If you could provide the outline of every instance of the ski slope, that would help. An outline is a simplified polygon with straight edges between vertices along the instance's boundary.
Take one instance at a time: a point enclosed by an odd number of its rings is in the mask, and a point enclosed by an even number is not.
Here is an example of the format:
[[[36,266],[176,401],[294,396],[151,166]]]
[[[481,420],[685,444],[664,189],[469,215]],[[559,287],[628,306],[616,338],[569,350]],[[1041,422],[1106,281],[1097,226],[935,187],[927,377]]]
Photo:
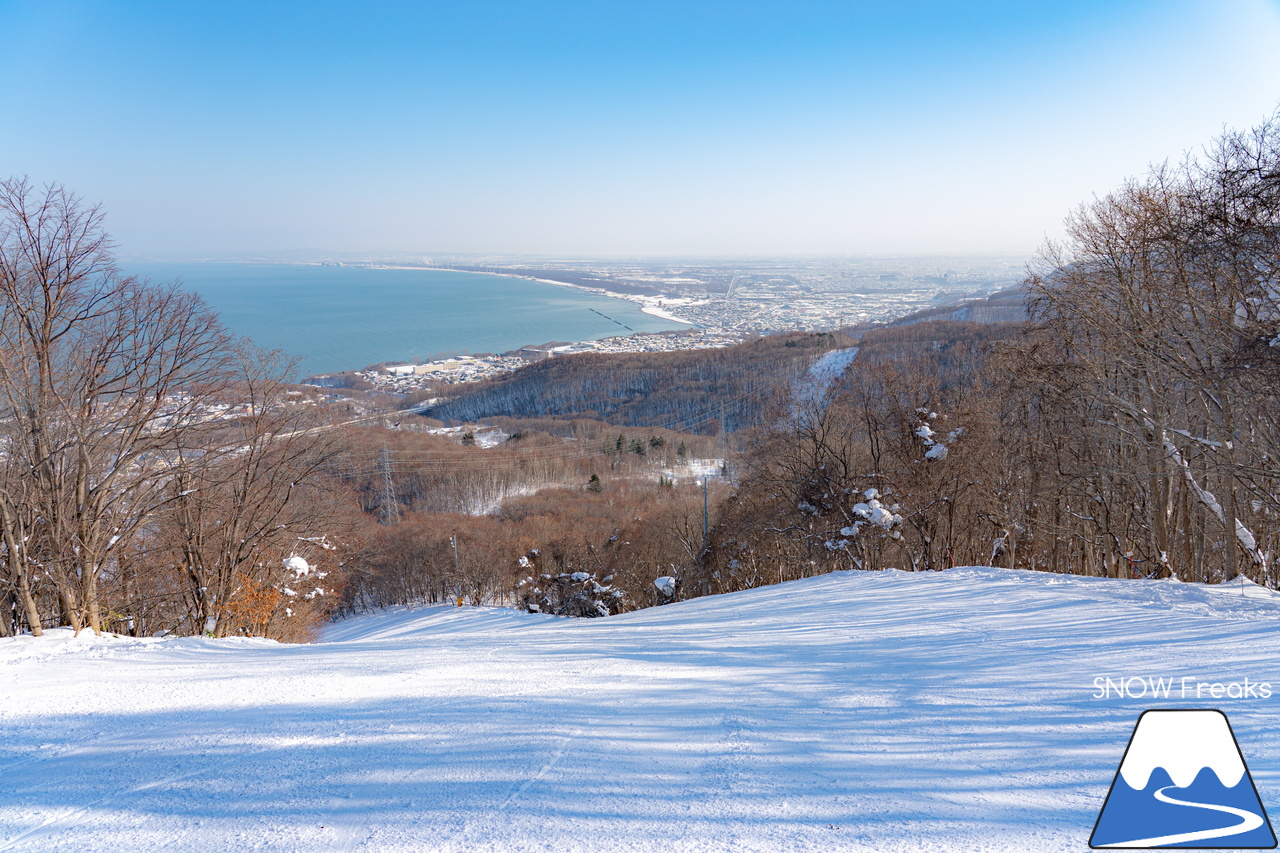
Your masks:
[[[496,609],[427,607],[358,617],[333,626],[320,644],[290,646],[262,640],[74,638],[66,631],[0,640],[0,851],[524,851],[1083,851],[1138,714],[1148,707],[1220,707],[1229,717],[1265,806],[1280,814],[1280,599],[1254,585],[1210,587],[1165,581],[1112,581],[970,567],[932,574],[847,572],[596,620],[568,620]],[[1148,675],[1212,682],[1271,682],[1276,699],[1095,698],[1094,678]]]

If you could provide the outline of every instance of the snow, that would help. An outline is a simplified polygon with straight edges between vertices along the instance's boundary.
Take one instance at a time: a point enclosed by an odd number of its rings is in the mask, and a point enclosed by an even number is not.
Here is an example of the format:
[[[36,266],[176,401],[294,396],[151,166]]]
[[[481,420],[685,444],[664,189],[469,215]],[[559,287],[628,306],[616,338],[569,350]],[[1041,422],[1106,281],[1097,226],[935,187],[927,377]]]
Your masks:
[[[1226,524],[1226,513],[1213,494],[1199,485],[1186,460],[1165,431],[1163,435],[1163,442],[1169,456],[1180,468],[1188,484],[1197,495],[1204,506],[1222,523]],[[1239,518],[1234,518],[1235,535],[1241,546],[1249,553],[1255,565],[1265,567],[1268,559],[1267,555],[1258,549],[1256,538]],[[1147,424],[1153,423],[1148,419]]]
[[[485,449],[501,446],[510,438],[509,434],[497,428],[490,428],[483,431],[478,431],[474,433],[475,442],[478,447]]]
[[[834,382],[845,373],[856,358],[859,348],[853,347],[830,351],[817,358],[810,366],[808,370],[797,382],[793,391],[792,414],[792,421],[801,422],[822,412],[825,408],[829,391]]]
[[[890,508],[886,508],[879,500],[873,497],[869,497],[866,503],[860,502],[855,504],[852,508],[853,513],[861,518],[886,530],[890,529],[902,523],[903,518]],[[842,528],[841,535],[856,535],[856,528]]]
[[[697,325],[692,322],[674,315],[664,308],[659,306],[658,302],[663,301],[653,297],[644,297],[642,303],[640,310],[644,313],[673,322],[689,325]],[[666,300],[674,305],[677,300]],[[692,302],[692,300],[683,300],[683,302]]]
[[[1257,551],[1257,546],[1256,539],[1250,530],[1244,525],[1240,519],[1235,518],[1235,528],[1237,539],[1247,551]]]
[[[429,607],[389,611],[339,622],[313,645],[283,645],[259,639],[73,637],[67,630],[0,640],[0,851],[216,850],[325,851],[698,851],[1083,851],[1139,713],[1148,708],[1221,707],[1228,715],[1264,803],[1275,813],[1280,791],[1280,736],[1271,699],[1098,696],[1095,678],[1158,675],[1191,682],[1280,681],[1280,596],[1256,585],[1107,580],[965,567],[941,573],[846,572],[600,619],[572,620],[492,608]]]
[[[845,373],[849,367],[856,358],[859,348],[851,347],[828,352],[816,359],[809,369],[808,376],[817,383],[816,392],[820,398],[833,382]]]
[[[691,458],[682,463],[661,469],[663,474],[669,477],[676,483],[687,481],[701,482],[704,478],[713,477],[722,477],[725,463],[724,458]]]
[[[483,449],[487,449],[503,445],[511,435],[496,427],[480,424],[468,424],[459,426],[429,428],[424,431],[430,434],[444,435],[461,440],[466,432],[471,432],[476,446]]]

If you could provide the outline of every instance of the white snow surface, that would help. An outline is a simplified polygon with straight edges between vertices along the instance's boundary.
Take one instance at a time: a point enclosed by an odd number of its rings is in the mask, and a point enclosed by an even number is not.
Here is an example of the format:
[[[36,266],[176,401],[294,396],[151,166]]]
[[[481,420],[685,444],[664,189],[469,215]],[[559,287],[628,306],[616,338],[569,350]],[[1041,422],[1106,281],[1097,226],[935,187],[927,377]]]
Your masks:
[[[792,404],[792,419],[798,421],[818,414],[825,408],[827,395],[832,385],[849,367],[856,358],[859,347],[831,350],[817,358],[810,366],[809,370],[797,381]]]
[[[59,631],[0,640],[0,851],[230,850],[319,851],[1083,851],[1134,724],[1144,708],[1224,707],[1265,804],[1280,804],[1280,735],[1273,700],[1094,699],[1097,676],[1161,675],[1209,682],[1248,679],[1280,684],[1280,599],[1262,587],[1095,579],[966,567],[940,573],[846,572],[599,619],[572,620],[491,608],[423,607],[357,617],[332,626],[320,644],[284,645],[260,639],[130,639]]]

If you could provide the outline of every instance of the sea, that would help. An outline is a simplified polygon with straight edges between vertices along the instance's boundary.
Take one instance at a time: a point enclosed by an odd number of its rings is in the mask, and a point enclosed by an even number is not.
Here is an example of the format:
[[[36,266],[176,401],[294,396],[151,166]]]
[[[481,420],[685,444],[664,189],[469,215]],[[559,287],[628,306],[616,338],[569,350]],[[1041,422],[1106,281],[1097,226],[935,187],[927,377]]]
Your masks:
[[[182,263],[121,263],[124,272],[145,277],[157,283],[178,281],[182,287],[200,294],[233,333],[250,339],[260,347],[282,350],[300,359],[297,378],[358,369],[385,361],[426,361],[459,354],[498,353],[533,344],[593,340],[636,332],[657,332],[691,327],[642,312],[638,303],[576,288],[509,276],[430,269],[400,269],[312,265],[196,262]]]

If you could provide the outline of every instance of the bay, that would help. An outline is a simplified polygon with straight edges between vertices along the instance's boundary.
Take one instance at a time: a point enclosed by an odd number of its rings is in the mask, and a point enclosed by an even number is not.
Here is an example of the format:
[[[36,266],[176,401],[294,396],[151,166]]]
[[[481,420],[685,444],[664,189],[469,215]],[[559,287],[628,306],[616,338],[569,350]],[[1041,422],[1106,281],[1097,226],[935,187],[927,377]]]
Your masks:
[[[299,377],[356,369],[381,362],[427,360],[457,354],[496,353],[544,342],[592,340],[635,332],[656,332],[690,327],[644,313],[637,303],[584,290],[515,277],[429,269],[392,269],[340,266],[198,262],[180,263],[136,263],[122,264],[126,273],[144,276],[157,283],[179,280],[183,288],[201,294],[233,333],[250,338],[260,347],[280,349],[300,359]]]

